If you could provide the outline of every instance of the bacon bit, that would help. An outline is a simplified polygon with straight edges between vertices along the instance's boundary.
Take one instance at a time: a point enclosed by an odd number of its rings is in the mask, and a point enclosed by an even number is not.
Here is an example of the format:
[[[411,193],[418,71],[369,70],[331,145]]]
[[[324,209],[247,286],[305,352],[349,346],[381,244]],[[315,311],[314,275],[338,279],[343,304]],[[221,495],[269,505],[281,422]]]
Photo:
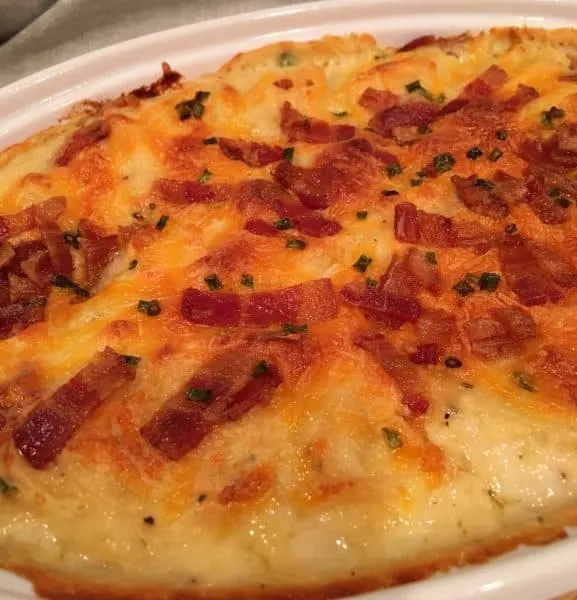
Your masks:
[[[277,237],[280,235],[280,231],[273,225],[264,221],[259,219],[251,220],[246,222],[244,228],[248,231],[256,235],[262,236],[273,237]]]
[[[23,299],[17,302],[4,306],[0,306],[0,339],[6,339],[15,335],[33,324],[44,321],[45,317],[45,312],[46,298],[40,296],[36,298]]]
[[[72,256],[69,245],[65,242],[62,230],[58,226],[55,222],[45,222],[40,222],[40,231],[54,269],[57,274],[63,275],[69,278],[72,276],[74,266]]]
[[[105,229],[104,229],[93,222],[87,219],[81,218],[78,223],[78,230],[80,234],[80,237],[85,238],[92,240],[98,240],[106,237],[106,233]]]
[[[44,468],[58,456],[71,438],[96,408],[102,404],[110,395],[135,378],[136,371],[134,367],[128,365],[122,355],[107,347],[104,351],[97,354],[90,363],[29,414],[25,422],[14,430],[13,437],[17,449],[33,468],[40,469]]]
[[[415,248],[411,248],[408,253],[406,259],[406,265],[409,272],[414,279],[424,288],[435,295],[439,295],[443,288],[443,279],[438,266],[429,262],[426,258],[426,253]]]
[[[267,144],[220,137],[218,140],[219,147],[225,156],[233,160],[241,161],[252,167],[262,167],[275,162],[282,161],[284,149],[279,146],[272,146]]]
[[[563,387],[567,390],[573,402],[577,404],[577,359],[566,351],[558,347],[552,346],[542,347],[542,352],[535,364],[538,369],[558,380]]]
[[[418,289],[418,283],[407,267],[407,262],[406,258],[400,258],[394,254],[386,271],[379,281],[378,289],[396,295],[411,297],[417,293]]]
[[[280,126],[282,131],[287,137],[290,142],[300,141],[312,143],[327,143],[341,141],[354,137],[355,133],[355,127],[350,125],[341,124],[337,125],[330,124],[326,121],[306,116],[293,108],[290,102],[285,101],[281,109],[281,121]]]
[[[22,269],[20,264],[39,252],[46,251],[46,247],[42,241],[38,240],[37,241],[23,242],[14,247],[15,256],[10,263],[7,268],[8,271],[22,277],[27,275]]]
[[[572,288],[577,287],[577,270],[572,263],[557,251],[543,243],[535,242],[530,240],[527,243],[529,249],[533,253],[542,269],[546,271],[555,283],[565,288]]]
[[[292,88],[294,84],[293,83],[291,79],[285,78],[284,79],[280,79],[273,82],[273,85],[281,89],[288,90]]]
[[[427,344],[422,344],[417,346],[415,352],[409,354],[409,360],[416,364],[423,365],[436,364],[439,359],[439,348],[437,343],[429,343]]]
[[[274,470],[268,466],[260,466],[242,474],[231,483],[224,487],[218,494],[218,502],[223,505],[252,502],[264,496],[272,486],[274,482],[275,476]]]
[[[446,115],[454,113],[460,110],[469,104],[469,99],[465,98],[457,97],[443,106],[437,113],[436,118],[439,118]]]
[[[427,213],[421,210],[417,210],[416,205],[406,202],[402,202],[395,206],[394,226],[395,236],[398,241],[404,242],[437,246],[441,247],[452,246],[454,242],[454,234],[453,223],[451,219],[434,213]]]
[[[505,111],[515,111],[539,97],[539,92],[534,87],[521,84],[519,84],[516,91],[510,98],[506,100],[503,106]]]
[[[541,222],[550,225],[554,225],[564,223],[571,219],[570,211],[558,204],[554,198],[547,195],[547,191],[542,180],[536,177],[531,177],[528,182],[525,199],[528,205]]]
[[[407,104],[397,105],[381,111],[376,114],[369,122],[369,127],[381,136],[389,138],[393,136],[393,130],[398,127],[419,126],[427,125],[432,122],[437,114],[437,108],[434,104],[427,102],[412,102]]]
[[[78,130],[74,133],[60,150],[56,156],[55,161],[58,166],[67,166],[77,154],[109,136],[110,130],[110,126],[106,121],[100,120]]]
[[[82,239],[81,244],[81,249],[84,259],[84,285],[89,288],[93,288],[99,281],[105,269],[120,253],[120,240],[118,235],[111,235],[97,240],[87,239]]]
[[[283,380],[296,383],[309,364],[312,357],[310,349],[302,340],[272,339],[265,342],[249,338],[237,348],[227,350],[215,356],[202,365],[184,387],[164,404],[153,416],[150,422],[141,429],[141,433],[148,443],[159,450],[169,460],[178,460],[199,445],[206,436],[219,426],[238,419],[257,406],[264,406],[269,403],[275,390]],[[207,402],[188,399],[190,389],[212,390]],[[264,360],[268,363],[268,369],[255,378],[253,374],[255,365]]]
[[[27,259],[20,262],[20,269],[30,281],[40,288],[45,288],[48,284],[51,278],[56,274],[51,261],[49,253],[45,250],[41,250],[30,255]]]
[[[548,301],[559,302],[563,296],[556,287],[550,274],[542,268],[536,257],[520,234],[512,234],[503,239],[499,247],[499,257],[505,279],[510,288],[517,294],[524,305],[529,306],[544,304]]]
[[[156,181],[153,185],[153,192],[163,200],[177,204],[210,203],[217,201],[217,190],[216,186],[207,184],[202,184],[194,180],[178,180],[162,178]]]
[[[473,212],[495,219],[503,218],[509,215],[510,211],[508,206],[502,199],[499,194],[495,191],[494,186],[491,182],[486,182],[491,185],[479,185],[479,182],[485,182],[485,180],[481,180],[475,175],[464,177],[453,175],[451,179],[458,197],[467,208]]]
[[[437,43],[438,39],[435,35],[425,35],[413,39],[408,42],[400,48],[399,47],[398,52],[406,52],[422,47],[433,45]]]
[[[419,341],[424,344],[430,344],[435,343],[442,350],[449,346],[455,329],[455,317],[446,311],[440,310],[425,310],[416,323],[416,331]]]
[[[381,90],[369,87],[362,93],[357,102],[359,105],[373,113],[375,113],[389,109],[398,104],[399,100],[399,96],[387,90]]]
[[[319,209],[326,208],[339,197],[344,184],[344,175],[342,171],[331,165],[325,165],[315,168],[296,167],[291,161],[284,161],[278,165],[272,173],[274,178],[280,185],[296,194],[304,205],[312,209]]]
[[[131,91],[129,95],[135,96],[140,99],[157,97],[162,94],[167,90],[175,87],[182,77],[181,74],[171,69],[170,65],[166,62],[162,62],[162,77],[147,86],[145,85]]]
[[[6,242],[0,242],[0,268],[4,267],[9,263],[10,263],[15,256],[15,252],[13,246]]]
[[[15,214],[0,216],[0,239],[14,237],[37,227],[38,219],[50,221],[54,221],[64,212],[66,205],[66,200],[62,197],[53,197],[37,205],[34,205]]]
[[[25,277],[21,277],[13,274],[14,273],[8,273],[8,287],[10,294],[10,303],[15,303],[22,301],[34,300],[38,297],[45,295],[43,290],[34,283]]]
[[[402,395],[402,402],[410,412],[412,416],[420,416],[426,413],[429,407],[429,402],[421,392],[421,384],[416,366],[409,361],[407,357],[399,352],[383,335],[362,330],[353,336],[353,343],[367,352],[391,378]]]
[[[496,193],[510,205],[518,204],[524,199],[527,189],[526,182],[522,179],[514,177],[499,169],[494,175],[492,180],[495,187]]]
[[[473,353],[486,359],[506,358],[520,354],[523,348],[523,341],[537,336],[537,327],[530,314],[518,308],[512,307],[491,310],[491,316],[477,317],[466,323],[465,327]]]
[[[273,291],[239,295],[235,294],[207,292],[193,288],[186,289],[183,294],[181,304],[181,312],[185,320],[204,325],[238,327],[264,327],[286,323],[316,323],[334,318],[338,312],[336,300],[330,279],[319,279]]]
[[[561,75],[558,77],[558,81],[563,82],[569,82],[573,83],[577,82],[577,73],[569,73],[567,74]]]
[[[272,181],[263,179],[252,179],[241,182],[236,191],[236,200],[240,211],[246,214],[250,217],[260,217],[263,211],[270,210],[274,211],[280,218],[286,218],[292,221],[303,213],[303,207],[301,203],[288,192],[280,187],[280,185]]]
[[[340,224],[334,220],[330,220],[320,216],[303,216],[296,221],[296,228],[302,233],[314,237],[323,237],[332,236],[340,232],[342,228]]]
[[[506,71],[494,64],[493,64],[479,76],[467,84],[462,93],[468,98],[477,98],[481,96],[490,96],[507,82],[509,78]]]
[[[531,163],[535,163],[545,167],[551,167],[562,172],[570,171],[577,168],[577,124],[572,124],[568,123],[560,126],[554,134],[546,140],[538,139],[528,140],[523,143],[520,151],[522,158]]]
[[[341,292],[343,299],[348,303],[369,312],[366,315],[376,319],[382,319],[397,327],[406,322],[415,322],[420,316],[422,312],[421,306],[417,299],[395,294],[376,288],[368,286],[363,282],[352,282],[345,285]]]

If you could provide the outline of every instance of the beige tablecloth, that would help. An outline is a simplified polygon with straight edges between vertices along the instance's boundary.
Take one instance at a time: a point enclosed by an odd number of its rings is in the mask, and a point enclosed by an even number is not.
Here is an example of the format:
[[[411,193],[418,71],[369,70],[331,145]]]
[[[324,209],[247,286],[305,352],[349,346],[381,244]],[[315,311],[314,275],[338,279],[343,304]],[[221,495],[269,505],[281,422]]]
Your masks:
[[[169,28],[218,17],[294,3],[297,0],[0,0],[0,87],[43,68],[96,49],[131,38]]]

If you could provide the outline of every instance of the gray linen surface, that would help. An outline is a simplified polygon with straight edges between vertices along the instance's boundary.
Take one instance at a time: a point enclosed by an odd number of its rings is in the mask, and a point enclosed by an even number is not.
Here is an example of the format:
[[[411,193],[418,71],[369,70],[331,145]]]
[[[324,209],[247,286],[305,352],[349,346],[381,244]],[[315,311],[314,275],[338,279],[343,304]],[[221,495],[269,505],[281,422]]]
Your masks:
[[[111,44],[156,31],[218,17],[294,3],[298,0],[0,0],[0,87],[34,72],[62,61]]]

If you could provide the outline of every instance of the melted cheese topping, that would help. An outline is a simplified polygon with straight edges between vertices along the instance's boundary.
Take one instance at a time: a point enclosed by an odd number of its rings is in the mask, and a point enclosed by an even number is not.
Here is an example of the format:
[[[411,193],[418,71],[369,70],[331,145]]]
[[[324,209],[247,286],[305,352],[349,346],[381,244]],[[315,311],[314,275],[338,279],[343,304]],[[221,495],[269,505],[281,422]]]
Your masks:
[[[181,388],[216,345],[223,332],[182,322],[178,306],[181,291],[190,286],[203,288],[207,270],[197,259],[241,243],[239,264],[219,274],[227,290],[241,293],[240,273],[254,275],[255,290],[274,289],[329,276],[337,289],[359,275],[351,267],[361,253],[373,257],[368,275],[379,277],[401,246],[392,233],[393,204],[379,194],[383,188],[400,190],[402,199],[447,216],[468,214],[456,198],[447,174],[411,188],[408,181],[425,163],[409,146],[390,146],[404,167],[404,175],[391,181],[379,173],[349,200],[326,211],[343,226],[337,237],[310,238],[305,252],[286,250],[283,239],[252,236],[242,230],[245,218],[231,202],[180,206],[161,202],[150,190],[156,178],[196,179],[206,168],[212,173],[211,183],[232,183],[268,175],[270,168],[257,169],[226,159],[217,146],[201,144],[202,137],[223,136],[288,145],[279,127],[279,108],[286,99],[308,116],[365,127],[371,115],[356,102],[367,86],[406,95],[405,85],[416,79],[434,94],[452,98],[490,65],[497,64],[511,76],[502,94],[507,98],[520,82],[537,87],[541,96],[511,118],[511,133],[538,130],[540,111],[562,105],[569,119],[577,117],[576,84],[556,81],[569,67],[566,44],[574,44],[574,32],[498,30],[456,43],[448,50],[433,46],[402,54],[380,49],[369,35],[334,38],[303,44],[279,44],[235,57],[217,73],[131,107],[103,106],[102,112],[112,126],[109,138],[84,150],[66,167],[54,167],[54,156],[79,123],[66,123],[0,155],[0,214],[10,214],[57,194],[67,197],[67,213],[58,221],[63,229],[74,229],[79,218],[88,218],[112,233],[135,222],[131,214],[141,212],[152,227],[162,214],[170,217],[164,230],[141,233],[116,262],[97,294],[82,304],[71,304],[67,291],[51,292],[45,320],[0,343],[0,383],[20,385],[28,407],[56,390],[107,345],[124,354],[143,356],[135,382],[108,399],[79,430],[52,466],[36,472],[15,452],[9,431],[0,432],[0,475],[20,490],[0,498],[0,560],[118,584],[150,583],[195,589],[308,584],[393,572],[401,566],[424,564],[476,544],[484,547],[506,536],[535,529],[574,505],[577,488],[577,412],[561,389],[519,390],[510,379],[511,360],[486,364],[471,357],[460,370],[439,369],[439,376],[426,375],[433,406],[422,424],[416,425],[400,416],[398,392],[384,371],[350,341],[352,333],[368,326],[361,312],[343,304],[336,320],[311,326],[309,335],[319,341],[323,351],[295,386],[281,385],[269,406],[253,410],[238,421],[221,427],[181,461],[168,462],[142,439],[138,431],[164,401]],[[542,330],[570,349],[577,341],[572,296],[563,305],[534,308],[532,313]],[[495,253],[479,256],[463,250],[445,249],[436,253],[445,279],[456,282],[465,271],[499,270]],[[223,505],[217,500],[224,487],[256,471],[273,478],[269,490],[254,500]],[[450,150],[457,159],[456,173],[488,176],[496,167],[488,161],[469,162],[463,158],[472,141],[458,136],[432,143],[429,155]],[[531,236],[577,247],[571,224],[548,228],[520,209],[515,218]],[[174,106],[199,90],[211,91],[203,119],[179,121]],[[294,163],[307,166],[323,146],[298,143]],[[153,319],[137,311],[138,299],[159,299],[163,312]],[[383,426],[399,431],[404,446],[392,451],[383,437]],[[512,152],[506,152],[497,166],[513,174],[520,164]],[[279,67],[279,53],[290,53],[295,65]],[[287,91],[272,82],[288,76],[295,85]],[[439,301],[446,309],[458,300],[451,294]],[[367,220],[356,219],[356,210],[368,210]],[[347,111],[345,120],[331,113]]]

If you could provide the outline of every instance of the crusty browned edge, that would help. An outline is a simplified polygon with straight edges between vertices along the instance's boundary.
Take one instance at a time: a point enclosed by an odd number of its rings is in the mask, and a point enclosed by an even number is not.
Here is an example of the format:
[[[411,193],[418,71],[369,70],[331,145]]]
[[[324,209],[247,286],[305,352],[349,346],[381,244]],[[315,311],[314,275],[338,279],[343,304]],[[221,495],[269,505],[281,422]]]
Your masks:
[[[507,533],[502,537],[488,543],[478,542],[459,549],[454,549],[423,562],[415,562],[397,567],[388,572],[331,581],[326,583],[295,586],[271,586],[232,588],[192,588],[170,589],[164,585],[132,586],[94,581],[65,573],[45,571],[40,567],[9,562],[5,567],[31,581],[39,597],[54,600],[282,600],[324,600],[344,597],[420,580],[439,572],[444,572],[453,567],[483,563],[490,558],[514,549],[520,545],[542,545],[566,536],[565,527],[577,524],[577,506],[571,506],[543,523],[536,522],[523,530]]]
[[[522,531],[504,532],[500,538],[487,543],[478,542],[440,554],[435,558],[398,566],[386,572],[323,583],[297,586],[274,586],[227,588],[192,588],[182,589],[168,588],[164,585],[151,585],[145,586],[109,583],[93,580],[64,572],[47,571],[40,567],[9,561],[1,566],[30,580],[39,596],[51,600],[284,600],[324,600],[348,596],[420,580],[455,567],[482,563],[495,556],[514,549],[520,545],[542,545],[566,536],[565,527],[577,524],[577,505],[561,511],[541,524],[534,523],[525,527]],[[573,50],[577,48],[577,29],[567,28],[552,30],[533,28],[502,27],[489,30],[492,36],[516,44],[531,42],[547,43]],[[42,136],[59,128],[54,127],[6,150],[0,156],[0,166],[14,153],[18,153]],[[252,55],[257,57],[272,46],[282,47],[283,41],[241,55],[244,59]],[[456,44],[471,42],[476,37],[457,36],[448,39]],[[237,55],[217,71],[222,73],[241,57]],[[305,43],[314,45],[315,41]]]

